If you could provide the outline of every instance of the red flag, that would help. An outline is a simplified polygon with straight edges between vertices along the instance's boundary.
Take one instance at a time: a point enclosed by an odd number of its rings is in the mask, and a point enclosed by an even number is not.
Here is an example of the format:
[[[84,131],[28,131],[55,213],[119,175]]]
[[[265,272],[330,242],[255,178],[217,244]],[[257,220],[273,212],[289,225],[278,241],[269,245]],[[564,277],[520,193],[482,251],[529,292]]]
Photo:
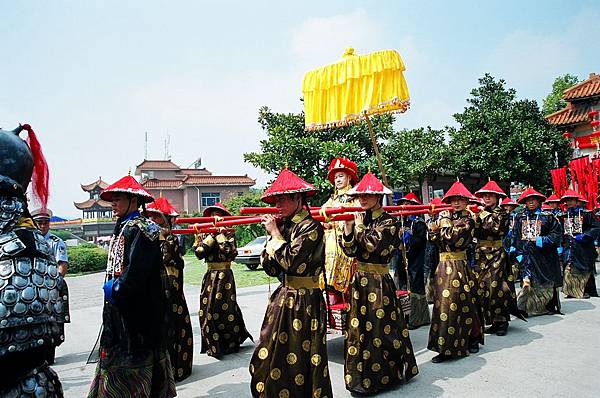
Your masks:
[[[572,181],[578,185],[576,189],[588,202],[588,209],[593,209],[595,202],[595,198],[597,190],[597,179],[595,174],[592,169],[592,165],[588,156],[584,156],[572,160],[570,163]]]
[[[565,190],[569,189],[568,188],[567,170],[565,165],[565,167],[555,169],[551,170],[551,174],[554,192],[558,197],[561,197]]]

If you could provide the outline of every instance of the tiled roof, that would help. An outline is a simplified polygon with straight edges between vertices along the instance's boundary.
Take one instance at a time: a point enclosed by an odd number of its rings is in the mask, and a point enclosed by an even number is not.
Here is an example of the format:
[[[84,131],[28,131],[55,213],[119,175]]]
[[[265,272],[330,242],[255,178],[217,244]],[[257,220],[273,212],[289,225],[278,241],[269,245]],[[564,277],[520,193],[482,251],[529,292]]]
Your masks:
[[[138,170],[178,170],[181,168],[170,160],[146,160],[146,158],[143,162],[136,166],[136,175],[138,172]]]
[[[196,168],[183,168],[185,169],[180,169],[179,172],[183,175],[213,175],[211,174],[213,173],[205,168],[194,169]]]
[[[109,185],[100,178],[99,179],[87,185],[81,184],[81,188],[85,191],[87,192],[92,190],[98,186],[102,189],[106,188]]]
[[[242,185],[251,186],[255,184],[255,180],[247,176],[215,176],[212,175],[208,176],[189,176],[183,181],[187,185]]]
[[[600,96],[600,75],[591,73],[588,79],[564,91],[563,99],[567,101],[597,96]]]
[[[74,202],[75,207],[81,210],[83,210],[91,208],[96,204],[104,208],[111,208],[111,203],[103,200],[101,199],[89,199],[83,202]]]
[[[583,124],[589,122],[588,112],[592,109],[588,106],[575,106],[571,105],[561,110],[546,116],[546,119],[552,124],[557,126],[561,126],[576,125]]]
[[[148,179],[141,184],[146,188],[179,188],[184,180],[176,179]]]

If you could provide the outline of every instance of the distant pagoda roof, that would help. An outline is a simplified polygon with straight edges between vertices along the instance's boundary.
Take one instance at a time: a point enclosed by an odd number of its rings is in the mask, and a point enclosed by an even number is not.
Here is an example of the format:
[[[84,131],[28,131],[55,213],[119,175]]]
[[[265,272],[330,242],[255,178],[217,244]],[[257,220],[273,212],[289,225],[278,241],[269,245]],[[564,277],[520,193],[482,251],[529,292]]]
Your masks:
[[[81,188],[85,191],[88,192],[93,190],[98,187],[102,189],[106,188],[109,185],[100,178],[102,177],[99,177],[99,179],[89,184],[85,185],[86,184],[81,184]]]
[[[111,203],[112,202],[108,202],[101,199],[89,199],[83,202],[74,202],[75,207],[81,210],[85,210],[93,208],[96,204],[98,207],[105,208],[112,208]]]

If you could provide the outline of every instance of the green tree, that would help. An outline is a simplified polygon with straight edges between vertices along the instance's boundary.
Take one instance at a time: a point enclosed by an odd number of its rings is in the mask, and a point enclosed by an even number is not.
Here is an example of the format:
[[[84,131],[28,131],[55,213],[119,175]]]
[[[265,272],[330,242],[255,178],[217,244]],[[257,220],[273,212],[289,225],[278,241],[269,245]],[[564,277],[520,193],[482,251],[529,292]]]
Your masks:
[[[407,129],[392,133],[389,137],[382,156],[385,160],[386,173],[394,187],[409,190],[418,184],[419,189],[425,178],[435,175],[445,164],[448,148],[444,138],[444,130],[437,130],[427,127],[428,128]]]
[[[277,173],[286,165],[294,172],[307,181],[315,185],[320,191],[311,202],[318,204],[325,202],[332,191],[332,187],[327,178],[327,168],[331,160],[336,157],[343,156],[350,158],[357,163],[361,176],[370,167],[373,172],[377,174],[377,166],[374,153],[365,123],[350,126],[314,132],[304,132],[304,114],[291,114],[275,113],[265,106],[259,110],[259,123],[267,135],[267,139],[260,141],[261,151],[244,154],[244,160],[270,173]],[[382,116],[372,118],[374,131],[380,142],[388,138],[393,132],[393,116]],[[380,150],[384,148],[385,144],[380,144]]]
[[[239,196],[232,197],[223,203],[226,208],[232,212],[232,214],[239,214],[240,207],[258,207],[265,206],[265,203],[261,201],[262,191],[253,189],[249,193]],[[257,237],[267,234],[262,224],[251,224],[249,225],[241,225],[236,228],[236,238],[238,247],[243,246]]]
[[[451,139],[451,168],[462,172],[475,173],[505,181],[512,181],[535,185],[540,188],[546,187],[550,179],[549,170],[554,167],[555,152],[563,164],[568,155],[568,146],[558,130],[547,122],[535,101],[531,100],[516,100],[516,90],[507,87],[504,80],[497,80],[487,73],[479,82],[480,86],[471,91],[471,98],[467,99],[468,105],[463,112],[453,115],[460,127],[448,129]]]
[[[579,81],[578,77],[570,74],[565,74],[556,78],[552,86],[552,92],[543,100],[543,104],[542,109],[544,115],[548,115],[552,113],[556,112],[566,107],[567,103],[562,99],[564,91],[578,83]]]

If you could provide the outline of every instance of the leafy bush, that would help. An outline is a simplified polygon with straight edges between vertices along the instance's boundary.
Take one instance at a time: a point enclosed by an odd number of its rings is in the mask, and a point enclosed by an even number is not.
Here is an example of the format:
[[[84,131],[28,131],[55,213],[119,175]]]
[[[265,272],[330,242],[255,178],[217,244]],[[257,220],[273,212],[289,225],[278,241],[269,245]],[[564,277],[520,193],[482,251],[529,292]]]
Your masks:
[[[69,248],[68,250],[69,260],[69,273],[80,273],[100,271],[106,269],[107,257],[107,251],[92,244],[83,244],[78,246]]]

